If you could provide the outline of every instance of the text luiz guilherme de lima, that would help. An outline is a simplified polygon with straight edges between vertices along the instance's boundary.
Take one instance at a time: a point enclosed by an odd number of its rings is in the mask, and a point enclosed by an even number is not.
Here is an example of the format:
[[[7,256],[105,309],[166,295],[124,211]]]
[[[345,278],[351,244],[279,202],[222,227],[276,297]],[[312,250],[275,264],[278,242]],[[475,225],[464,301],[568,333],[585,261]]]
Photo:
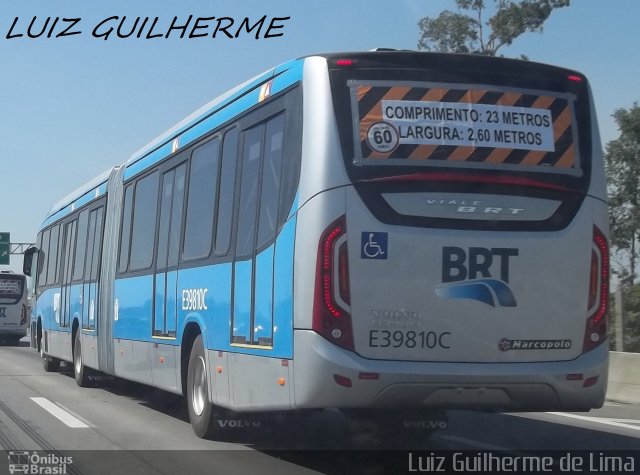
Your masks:
[[[95,21],[85,21],[79,17],[14,17],[8,29],[4,39],[52,39],[70,37],[78,35],[88,35],[96,39],[108,40],[113,39],[206,39],[235,39],[241,37],[260,39],[270,39],[284,36],[286,25],[291,18],[287,16],[261,16],[237,18],[226,16],[197,17],[191,15],[182,17],[175,16],[171,18],[111,16]]]

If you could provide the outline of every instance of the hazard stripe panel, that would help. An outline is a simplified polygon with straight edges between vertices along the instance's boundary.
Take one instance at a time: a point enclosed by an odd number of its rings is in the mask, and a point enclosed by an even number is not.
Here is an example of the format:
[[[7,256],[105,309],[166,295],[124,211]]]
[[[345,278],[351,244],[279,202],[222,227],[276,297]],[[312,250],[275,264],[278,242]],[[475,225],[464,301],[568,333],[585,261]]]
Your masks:
[[[354,124],[356,132],[356,164],[374,164],[389,160],[418,164],[466,163],[495,168],[505,165],[528,167],[549,167],[559,171],[575,171],[578,166],[577,146],[575,142],[573,101],[569,96],[547,92],[502,90],[480,86],[476,88],[424,83],[407,85],[358,82],[350,84],[354,111]]]

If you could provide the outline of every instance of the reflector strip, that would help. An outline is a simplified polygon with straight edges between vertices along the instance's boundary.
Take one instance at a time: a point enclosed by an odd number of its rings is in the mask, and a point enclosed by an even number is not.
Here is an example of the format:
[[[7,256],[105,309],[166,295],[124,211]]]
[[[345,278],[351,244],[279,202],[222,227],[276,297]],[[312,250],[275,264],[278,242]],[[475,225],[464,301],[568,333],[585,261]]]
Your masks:
[[[494,168],[504,164],[532,167],[548,167],[560,171],[572,171],[578,167],[578,155],[574,137],[573,101],[569,95],[532,91],[521,92],[468,87],[460,88],[424,83],[424,87],[414,85],[386,84],[380,81],[354,81],[350,84],[354,109],[354,125],[356,129],[356,163],[374,164],[383,160],[410,160],[425,164],[463,162],[490,165]]]

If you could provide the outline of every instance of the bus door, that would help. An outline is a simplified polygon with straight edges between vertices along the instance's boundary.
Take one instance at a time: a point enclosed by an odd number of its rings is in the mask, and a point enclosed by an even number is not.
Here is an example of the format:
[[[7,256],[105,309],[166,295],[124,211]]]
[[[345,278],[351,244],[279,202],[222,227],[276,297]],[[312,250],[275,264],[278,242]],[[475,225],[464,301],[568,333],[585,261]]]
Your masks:
[[[65,225],[63,272],[61,287],[61,301],[60,326],[67,328],[70,326],[72,306],[73,299],[71,285],[73,267],[72,264],[75,259],[75,246],[77,221],[73,220]]]
[[[182,225],[182,214],[184,199],[186,162],[163,173],[162,180],[158,245],[154,289],[153,336],[163,338],[176,338],[177,332],[177,268],[179,252],[180,232]]]
[[[91,211],[88,218],[88,228],[83,290],[83,307],[82,311],[83,319],[83,329],[94,332],[97,318],[98,300],[98,289],[97,282],[100,248],[102,237],[104,207],[100,207]]]
[[[70,271],[70,280],[74,285],[71,290],[70,311],[71,318],[78,317],[80,328],[86,328],[88,315],[87,316],[85,301],[85,291],[84,278],[85,261],[87,250],[87,238],[88,218],[89,212],[85,210],[80,213],[77,221],[75,221],[75,238],[76,242],[75,249],[75,254],[73,258],[73,267]]]
[[[277,232],[279,213],[279,202],[284,144],[285,113],[279,113],[244,131],[243,137],[242,172],[236,246],[236,259],[234,271],[234,302],[232,343],[257,345],[268,347],[273,346],[274,326],[274,316],[273,307],[275,246],[273,242]]]

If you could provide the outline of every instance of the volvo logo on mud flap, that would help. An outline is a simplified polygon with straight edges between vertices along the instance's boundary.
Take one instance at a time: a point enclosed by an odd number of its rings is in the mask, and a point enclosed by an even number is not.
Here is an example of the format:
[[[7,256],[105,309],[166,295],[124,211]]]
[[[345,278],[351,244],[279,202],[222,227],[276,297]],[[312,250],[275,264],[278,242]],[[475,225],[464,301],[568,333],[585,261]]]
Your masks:
[[[476,300],[492,306],[513,307],[518,306],[509,285],[510,258],[520,255],[518,249],[508,248],[490,248],[472,247],[467,250],[457,247],[443,247],[442,270],[442,284],[435,287],[435,292],[439,297],[449,299],[467,299]],[[493,276],[499,276],[499,280]]]
[[[418,420],[411,419],[411,420],[406,419],[402,421],[405,429],[425,429],[429,430],[434,429],[439,429],[443,430],[447,428],[448,424],[447,421],[441,420],[422,419]]]
[[[260,428],[262,425],[261,421],[255,421],[244,419],[218,419],[217,422],[221,428],[225,429],[226,428],[237,429],[253,427],[254,428]]]

